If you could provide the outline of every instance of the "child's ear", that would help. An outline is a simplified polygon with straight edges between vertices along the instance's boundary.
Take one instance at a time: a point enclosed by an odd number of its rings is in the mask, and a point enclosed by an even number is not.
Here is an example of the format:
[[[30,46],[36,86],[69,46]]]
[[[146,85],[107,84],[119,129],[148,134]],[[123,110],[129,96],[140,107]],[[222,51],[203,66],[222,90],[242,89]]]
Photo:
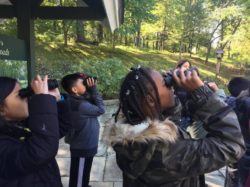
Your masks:
[[[155,107],[155,103],[153,97],[151,95],[147,95],[146,97],[146,101],[149,105],[151,107]]]
[[[72,87],[71,89],[72,93],[77,94],[78,92],[76,87]]]

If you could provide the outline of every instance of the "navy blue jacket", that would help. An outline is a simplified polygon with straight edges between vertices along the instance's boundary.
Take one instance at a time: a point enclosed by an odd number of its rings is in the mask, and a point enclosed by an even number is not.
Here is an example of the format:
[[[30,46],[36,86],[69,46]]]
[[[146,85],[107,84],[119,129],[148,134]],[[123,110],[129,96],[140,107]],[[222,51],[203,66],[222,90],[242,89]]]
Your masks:
[[[72,128],[69,133],[67,137],[70,147],[71,155],[73,156],[86,157],[90,157],[94,156],[97,152],[100,125],[99,124],[97,117],[101,115],[105,112],[103,100],[101,95],[97,92],[96,88],[92,88],[87,91],[92,95],[92,100],[91,102],[84,97],[80,96],[76,96],[70,95],[67,99],[69,103],[70,107],[70,119]]]
[[[0,130],[0,186],[3,187],[62,187],[59,169],[55,159],[57,153],[59,142],[59,135],[57,111],[56,99],[52,96],[46,95],[34,95],[29,102],[29,118],[23,125],[29,126],[30,131],[29,136],[24,137],[24,139],[16,136],[14,125],[8,127],[4,123]],[[7,127],[9,130],[5,131]]]
[[[238,162],[237,164],[231,166],[231,167],[239,169],[235,171],[230,171],[227,175],[225,185],[226,186],[234,187],[245,186],[248,176],[250,172],[250,120],[250,98],[249,96],[245,96],[243,97],[238,97],[240,98],[234,97],[228,97],[226,101],[228,105],[232,107],[235,111],[237,115],[241,129],[245,144],[246,148],[246,152],[243,156]]]

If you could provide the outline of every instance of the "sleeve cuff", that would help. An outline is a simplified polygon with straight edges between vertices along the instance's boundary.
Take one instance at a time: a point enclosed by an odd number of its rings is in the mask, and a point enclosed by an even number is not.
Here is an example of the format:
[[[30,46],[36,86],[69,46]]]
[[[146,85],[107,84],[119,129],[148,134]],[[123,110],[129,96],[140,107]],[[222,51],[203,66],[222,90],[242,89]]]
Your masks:
[[[211,95],[213,95],[213,92],[205,85],[203,86],[202,86],[192,92],[191,93],[191,98],[193,102],[196,107],[200,107],[206,103]]]
[[[89,88],[89,93],[94,94],[98,93],[97,92],[96,86]]]
[[[57,109],[56,98],[53,96],[46,94],[39,94],[37,95],[33,95],[30,100],[29,103],[29,112],[30,114],[45,113],[57,113]]]

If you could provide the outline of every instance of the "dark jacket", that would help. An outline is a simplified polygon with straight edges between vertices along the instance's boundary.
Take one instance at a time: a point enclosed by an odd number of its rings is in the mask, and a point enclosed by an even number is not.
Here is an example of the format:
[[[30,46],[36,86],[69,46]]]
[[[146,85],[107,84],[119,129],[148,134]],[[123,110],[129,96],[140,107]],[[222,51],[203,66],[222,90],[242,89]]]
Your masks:
[[[55,159],[57,153],[59,142],[59,136],[57,112],[57,107],[55,98],[48,95],[34,95],[29,102],[29,118],[22,126],[28,126],[31,132],[24,134],[23,132],[24,138],[19,131],[22,131],[20,124],[11,124],[11,126],[7,126],[6,122],[0,130],[0,186],[3,187],[62,187],[59,169]],[[18,137],[19,133],[21,137]]]
[[[236,106],[235,110],[238,117],[242,132],[245,142],[247,149],[246,155],[250,158],[250,123],[250,96],[248,96],[246,97],[238,98],[236,101]],[[250,160],[249,158],[249,162],[250,164]]]
[[[57,102],[58,112],[59,129],[60,138],[62,138],[66,136],[69,132],[71,128],[70,117],[70,110],[69,103],[65,100],[67,99],[63,99]]]
[[[250,121],[250,99],[249,94],[248,96],[240,97],[234,98],[236,97],[230,97],[227,101],[227,102],[235,111],[239,120],[240,125],[241,129],[244,139],[246,147],[246,152],[244,156],[240,159],[238,163],[231,166],[230,167],[235,169],[228,169],[227,174],[227,179],[225,183],[225,187],[244,187],[250,173]]]
[[[70,107],[70,120],[72,128],[69,133],[67,137],[68,143],[69,141],[70,147],[71,155],[76,156],[90,157],[95,155],[97,152],[99,133],[100,126],[97,117],[105,113],[102,97],[97,91],[96,88],[88,89],[92,97],[92,101],[87,100],[85,97],[79,96],[74,96],[70,95],[67,99],[69,103]]]
[[[230,163],[235,163],[244,153],[244,144],[237,118],[235,114],[226,104],[213,95],[209,97],[207,102],[202,104],[195,114],[195,118],[204,121],[204,125],[209,134],[203,139],[197,140],[189,139],[189,137],[184,135],[182,131],[172,122],[167,120],[163,122],[147,122],[134,126],[127,124],[116,123],[111,129],[109,138],[115,151],[118,165],[123,172],[123,187],[197,187],[205,184],[200,184],[199,175],[216,170]]]

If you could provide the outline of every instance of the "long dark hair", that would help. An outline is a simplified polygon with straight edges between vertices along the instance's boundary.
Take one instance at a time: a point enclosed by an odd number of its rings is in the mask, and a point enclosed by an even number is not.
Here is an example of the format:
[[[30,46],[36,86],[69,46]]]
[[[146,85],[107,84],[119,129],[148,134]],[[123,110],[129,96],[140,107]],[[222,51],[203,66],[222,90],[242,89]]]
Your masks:
[[[141,67],[136,68],[131,68],[131,71],[127,75],[122,83],[120,91],[119,99],[120,103],[119,108],[115,116],[115,122],[121,109],[126,118],[127,122],[131,124],[131,125],[135,125],[140,123],[150,117],[145,111],[146,107],[154,116],[154,118],[161,118],[161,113],[160,100],[157,88],[151,76],[152,69]],[[155,103],[155,107],[151,107],[147,101],[146,103],[146,98],[149,94]]]
[[[176,67],[177,68],[181,68],[183,64],[187,63],[185,62],[189,63],[190,67],[192,66],[191,62],[186,59],[182,59],[178,61]]]
[[[18,81],[16,81],[18,80],[10,77],[0,76],[0,92],[1,90],[0,95],[0,118],[3,116],[1,116],[3,111],[4,111],[5,104],[5,100],[7,96],[11,93],[15,86]]]
[[[31,136],[31,132],[28,130],[27,129],[27,123],[26,121],[14,122],[7,121],[2,114],[4,110],[5,104],[5,100],[7,96],[11,93],[15,86],[18,81],[16,79],[8,77],[1,77],[0,75],[0,86],[1,90],[0,97],[0,136],[11,136],[11,137],[19,139],[20,138],[26,138]]]

